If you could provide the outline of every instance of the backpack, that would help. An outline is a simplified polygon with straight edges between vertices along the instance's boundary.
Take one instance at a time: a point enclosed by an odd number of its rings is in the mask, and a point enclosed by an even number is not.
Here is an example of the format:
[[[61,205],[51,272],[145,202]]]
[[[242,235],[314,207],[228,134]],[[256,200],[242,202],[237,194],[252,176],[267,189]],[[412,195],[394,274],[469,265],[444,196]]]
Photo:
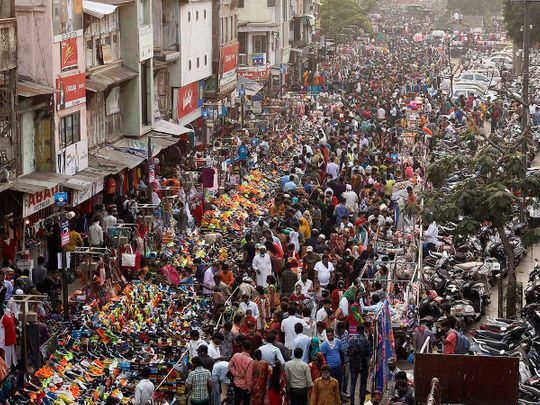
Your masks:
[[[454,350],[456,355],[457,354],[467,354],[470,348],[470,343],[469,339],[462,333],[454,330],[453,331],[456,335],[456,345]]]

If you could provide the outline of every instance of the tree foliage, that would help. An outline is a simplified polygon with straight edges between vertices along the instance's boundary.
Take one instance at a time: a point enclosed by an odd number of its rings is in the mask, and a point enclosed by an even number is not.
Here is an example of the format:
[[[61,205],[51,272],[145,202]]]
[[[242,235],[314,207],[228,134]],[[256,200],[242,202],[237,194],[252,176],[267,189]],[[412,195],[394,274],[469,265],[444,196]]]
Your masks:
[[[503,144],[495,138],[488,138],[469,156],[462,154],[445,157],[440,159],[429,166],[426,173],[427,179],[433,185],[433,189],[424,192],[424,207],[422,214],[425,221],[430,222],[434,220],[440,223],[451,222],[457,223],[456,234],[463,236],[475,234],[486,221],[492,224],[499,234],[508,258],[509,289],[515,291],[516,278],[513,253],[503,228],[522,208],[522,197],[536,197],[540,195],[540,174],[525,177],[526,169],[523,165],[523,156],[515,144]],[[534,229],[527,233],[523,241],[527,245],[538,242],[540,238],[540,229]],[[447,186],[447,180],[451,174],[458,174],[462,180],[452,187]],[[507,308],[515,308],[515,296],[509,293]]]
[[[495,15],[500,14],[503,8],[503,0],[447,0],[447,9],[451,14],[457,10],[461,13],[465,15],[481,15],[488,19]]]
[[[503,14],[506,28],[510,37],[511,37],[514,42],[521,45],[523,42],[523,36],[522,29],[524,20],[523,3],[510,0],[504,0]],[[540,3],[532,3],[529,5],[530,15],[530,19],[532,27],[531,30],[531,43],[540,42],[540,24],[537,23],[540,21]]]
[[[322,4],[320,12],[321,18],[321,28],[323,33],[327,38],[331,38],[339,42],[344,42],[350,37],[357,34],[360,28],[369,33],[373,32],[371,24],[366,15],[369,10],[373,7],[375,0],[367,0],[360,2],[353,0],[324,0]]]

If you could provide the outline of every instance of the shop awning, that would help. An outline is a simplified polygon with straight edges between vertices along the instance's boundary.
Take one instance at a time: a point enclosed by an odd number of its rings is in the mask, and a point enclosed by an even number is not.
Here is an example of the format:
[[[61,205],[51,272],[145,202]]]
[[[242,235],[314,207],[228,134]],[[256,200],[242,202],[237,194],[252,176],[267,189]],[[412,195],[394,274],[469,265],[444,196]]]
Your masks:
[[[63,186],[74,190],[84,190],[90,188],[95,182],[102,181],[104,176],[100,173],[97,173],[91,170],[86,169],[79,172],[72,176],[67,180],[62,183]]]
[[[18,178],[14,184],[10,188],[10,189],[21,192],[31,194],[53,188],[62,183],[72,176],[50,172],[35,172]]]
[[[88,77],[86,79],[86,89],[93,92],[99,92],[104,91],[107,87],[121,83],[131,79],[139,75],[136,71],[124,66],[117,66],[106,69],[102,69],[97,72],[93,73]]]
[[[239,25],[238,30],[240,32],[278,32],[279,30],[279,24],[275,23],[266,23],[250,22],[244,25]]]
[[[182,134],[187,133],[192,131],[191,129],[177,124],[167,120],[161,119],[156,119],[153,128],[153,132],[172,135],[178,136]]]
[[[26,80],[19,80],[17,86],[17,91],[19,96],[28,98],[35,96],[51,94],[58,92],[56,89]]]
[[[117,9],[116,5],[101,3],[87,0],[83,0],[83,11],[84,13],[95,17],[100,19],[107,15],[111,14]]]
[[[238,78],[237,86],[237,90],[239,91],[243,88],[245,92],[246,96],[252,96],[258,93],[263,87],[261,84],[253,80],[245,78],[245,77],[239,75]]]
[[[94,153],[94,157],[100,160],[101,167],[106,167],[102,164],[111,164],[112,173],[116,173],[124,168],[132,169],[137,166],[145,160],[142,156],[132,153],[124,151],[114,149],[110,147],[106,147],[100,149]],[[115,166],[118,167],[118,170],[112,168]]]
[[[151,136],[152,157],[156,156],[161,150],[173,145],[179,141],[179,138],[174,137],[161,134],[157,134],[153,137],[151,133],[138,138],[133,138],[125,137],[116,142],[112,146],[113,150],[127,154],[132,154],[144,160],[148,158],[148,137]]]

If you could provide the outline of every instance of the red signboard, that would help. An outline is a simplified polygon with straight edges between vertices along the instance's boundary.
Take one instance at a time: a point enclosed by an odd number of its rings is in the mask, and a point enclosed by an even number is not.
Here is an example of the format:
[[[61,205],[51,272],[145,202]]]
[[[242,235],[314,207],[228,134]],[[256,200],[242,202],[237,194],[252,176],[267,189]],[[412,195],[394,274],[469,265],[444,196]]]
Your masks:
[[[178,117],[183,117],[201,107],[203,103],[204,91],[204,80],[194,82],[179,89],[178,94],[178,105],[177,109]]]
[[[57,108],[59,109],[68,108],[80,104],[85,103],[86,99],[85,77],[85,73],[80,73],[69,76],[57,78],[56,86],[59,91],[56,95],[57,99]]]
[[[76,45],[77,38],[71,38],[61,42],[61,70],[72,67],[77,66],[77,43]]]
[[[238,43],[221,48],[221,70],[222,76],[229,72],[231,72],[235,70],[237,66],[237,60],[239,47]]]
[[[251,69],[238,71],[238,74],[248,79],[255,80],[264,80],[268,79],[269,75],[269,69],[267,68],[249,68]]]

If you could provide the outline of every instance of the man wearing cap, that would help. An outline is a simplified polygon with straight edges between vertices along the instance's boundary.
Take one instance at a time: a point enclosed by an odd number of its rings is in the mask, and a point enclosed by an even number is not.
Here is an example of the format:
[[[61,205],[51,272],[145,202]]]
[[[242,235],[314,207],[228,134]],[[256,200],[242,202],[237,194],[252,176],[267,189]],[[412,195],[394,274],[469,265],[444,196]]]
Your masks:
[[[266,288],[268,285],[266,281],[267,277],[272,274],[272,264],[270,256],[266,251],[265,245],[259,244],[258,246],[259,254],[255,255],[252,262],[252,267],[256,274],[256,281],[257,285],[262,286]]]
[[[353,192],[352,185],[348,184],[346,186],[346,190],[342,195],[343,198],[345,198],[345,204],[348,209],[349,209],[350,213],[355,213],[355,215],[358,211],[358,204],[359,200],[358,196],[354,190]]]

